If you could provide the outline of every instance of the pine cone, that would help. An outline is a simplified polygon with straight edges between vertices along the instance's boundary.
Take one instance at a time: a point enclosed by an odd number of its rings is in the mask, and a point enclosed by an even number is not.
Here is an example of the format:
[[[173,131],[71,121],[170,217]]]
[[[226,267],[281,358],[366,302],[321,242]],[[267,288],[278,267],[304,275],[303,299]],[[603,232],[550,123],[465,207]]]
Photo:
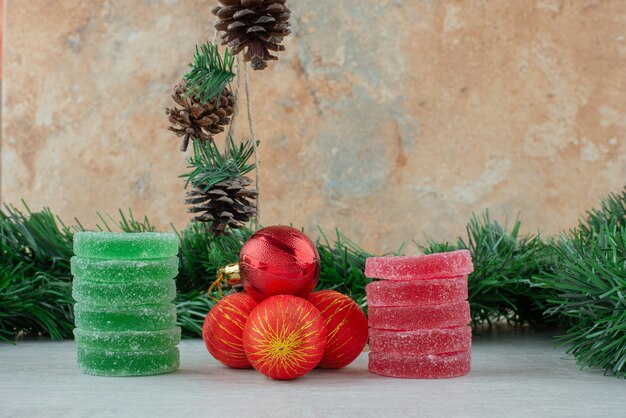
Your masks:
[[[233,113],[235,101],[234,95],[226,87],[222,92],[219,97],[205,103],[200,102],[191,96],[187,96],[186,81],[182,80],[179,84],[175,86],[172,98],[176,104],[182,107],[181,109],[175,107],[165,109],[171,124],[169,130],[173,131],[178,136],[183,138],[183,142],[181,147],[181,151],[186,151],[190,140],[197,139],[203,143],[207,141],[213,141],[213,135],[224,132],[224,126],[230,124],[230,117]]]
[[[254,70],[261,70],[267,67],[267,60],[277,60],[276,56],[270,54],[270,51],[284,51],[284,46],[280,44],[285,36],[290,35],[289,24],[290,10],[285,6],[286,0],[219,0],[220,5],[211,11],[219,18],[215,26],[218,31],[225,32],[222,36],[222,45],[229,45],[232,49],[233,56],[237,54],[245,48],[244,61],[251,61],[251,65]]]
[[[258,194],[257,190],[248,188],[253,182],[248,177],[242,176],[218,182],[205,193],[202,187],[196,187],[187,194],[186,204],[193,205],[188,209],[188,213],[201,213],[193,218],[196,222],[211,222],[211,230],[216,235],[223,235],[227,227],[238,229],[244,226],[256,213],[256,204],[255,200]]]

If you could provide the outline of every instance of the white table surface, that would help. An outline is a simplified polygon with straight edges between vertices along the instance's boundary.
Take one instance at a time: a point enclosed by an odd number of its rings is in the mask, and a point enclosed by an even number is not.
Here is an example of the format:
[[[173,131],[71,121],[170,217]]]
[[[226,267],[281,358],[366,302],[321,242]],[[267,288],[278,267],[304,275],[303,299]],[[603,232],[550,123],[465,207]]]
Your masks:
[[[300,379],[287,382],[271,381],[253,370],[230,370],[217,363],[206,351],[202,340],[188,340],[181,343],[181,368],[175,373],[148,377],[112,378],[82,375],[75,366],[75,342],[24,341],[13,345],[0,343],[0,417],[185,417],[213,416],[220,417],[332,417],[336,416],[373,417],[538,417],[622,417],[626,416],[626,380],[605,376],[599,371],[579,370],[574,361],[566,357],[548,335],[508,334],[474,337],[471,375],[465,377],[445,380],[410,380],[378,377],[367,372],[367,353],[363,353],[352,365],[338,371],[316,370]]]

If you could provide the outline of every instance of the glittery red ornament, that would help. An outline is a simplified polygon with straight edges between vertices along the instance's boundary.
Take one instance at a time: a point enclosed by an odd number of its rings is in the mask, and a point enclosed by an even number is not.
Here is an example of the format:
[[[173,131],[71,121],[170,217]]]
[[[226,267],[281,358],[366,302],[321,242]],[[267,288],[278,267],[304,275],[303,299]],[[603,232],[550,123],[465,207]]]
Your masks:
[[[368,338],[368,323],[365,315],[357,303],[347,296],[333,290],[324,290],[312,293],[308,299],[321,313],[324,319],[328,334],[327,341],[327,346],[319,367],[333,369],[342,368],[353,362],[363,350]]]
[[[270,226],[257,231],[242,247],[239,264],[241,278],[245,291],[259,301],[273,295],[286,294],[307,298],[315,287],[318,281],[320,270],[319,255],[315,245],[305,234],[298,230],[287,226]]]
[[[203,338],[206,346],[210,354],[216,359],[225,365],[232,368],[249,368],[251,365],[245,354],[242,343],[243,328],[252,310],[257,304],[256,300],[246,293],[241,292],[229,295],[220,300],[209,312],[206,316],[202,331]]]
[[[266,299],[254,309],[245,325],[243,335],[243,346],[248,359],[254,368],[263,374],[273,379],[284,380],[293,379],[304,375],[317,366],[324,354],[327,338],[327,333],[324,321],[318,309],[304,299],[290,295],[278,295]]]

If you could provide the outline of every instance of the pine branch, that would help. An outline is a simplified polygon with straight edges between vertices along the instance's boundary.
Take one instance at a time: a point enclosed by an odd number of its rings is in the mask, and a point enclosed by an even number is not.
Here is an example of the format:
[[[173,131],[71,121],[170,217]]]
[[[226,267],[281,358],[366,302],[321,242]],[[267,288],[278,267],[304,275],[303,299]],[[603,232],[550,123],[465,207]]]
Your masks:
[[[67,227],[47,209],[40,212],[31,212],[27,205],[23,202],[25,209],[25,214],[12,206],[5,205],[5,209],[0,212],[0,230],[1,248],[3,256],[3,261],[7,260],[20,261],[27,265],[32,264],[44,266],[48,271],[55,271],[56,267],[65,268],[62,264],[72,253],[72,230]]]
[[[215,44],[207,42],[199,47],[196,45],[196,51],[193,62],[188,65],[192,68],[184,77],[187,83],[188,94],[192,96],[201,103],[205,103],[214,99],[222,92],[234,77],[233,68],[234,58],[228,49],[225,49],[223,58],[220,56],[218,48]]]
[[[254,147],[253,140],[243,141],[236,145],[230,135],[226,141],[226,146],[227,150],[224,154],[220,153],[215,143],[211,142],[201,143],[194,140],[194,154],[188,160],[188,168],[192,170],[180,177],[187,178],[185,188],[191,183],[193,187],[198,188],[205,192],[218,183],[225,180],[237,177],[243,176],[255,169],[255,163],[247,163],[254,152]]]
[[[534,326],[544,325],[546,321],[542,313],[547,307],[547,298],[552,294],[548,289],[538,290],[532,287],[534,275],[548,268],[552,254],[549,246],[542,241],[538,235],[520,235],[521,222],[517,219],[512,229],[491,219],[489,212],[479,217],[473,215],[468,224],[466,237],[459,237],[456,244],[427,241],[427,245],[420,248],[426,253],[446,252],[461,249],[468,249],[472,255],[475,271],[469,275],[469,299],[471,308],[473,325],[488,324],[503,319],[512,324],[528,323]]]
[[[132,233],[155,232],[157,228],[152,225],[146,215],[141,222],[135,219],[133,214],[132,209],[128,209],[128,216],[120,209],[118,209],[119,221],[117,221],[109,215],[103,216],[101,213],[97,212],[98,217],[102,223],[102,225],[97,224],[96,227],[101,231],[113,232],[115,230],[109,226],[107,219],[112,222],[114,222],[119,229],[123,232]]]
[[[626,227],[613,220],[599,230],[574,230],[571,234],[562,236],[554,247],[558,257],[558,268],[551,273],[542,274],[538,277],[539,285],[556,293],[548,300],[553,306],[546,313],[563,316],[570,320],[570,326],[564,334],[558,337],[564,345],[568,346],[567,352],[573,355],[582,367],[599,367],[605,369],[606,373],[621,377],[626,377],[626,300],[624,294],[626,287]]]
[[[365,260],[372,255],[362,249],[338,230],[335,231],[335,241],[331,242],[321,228],[318,228],[321,236],[317,243],[317,247],[320,258],[321,268],[321,272],[318,284],[316,290],[327,289],[333,289],[350,296],[363,308],[367,309],[365,286],[370,280],[364,276]]]
[[[68,337],[73,327],[73,321],[69,259],[72,254],[72,232],[46,208],[40,212],[33,212],[25,205],[25,213],[11,206],[5,206],[4,210],[0,210],[0,253],[2,257],[0,268],[0,340],[7,339],[14,334],[25,333],[37,334],[46,333],[55,339]]]
[[[618,227],[626,227],[626,185],[621,193],[611,193],[609,196],[602,200],[599,208],[593,208],[586,213],[586,217],[579,223],[578,230],[591,237],[594,233],[598,233],[604,229],[606,225],[613,223]]]
[[[248,228],[238,229],[233,229],[230,235],[220,236],[214,236],[209,227],[206,223],[192,223],[184,230],[178,232],[180,240],[180,250],[179,255],[181,263],[177,283],[178,290],[183,293],[201,290],[206,291],[217,276],[217,272],[222,266],[239,261],[239,253],[243,245],[252,235],[252,230]]]
[[[71,296],[71,278],[68,270],[64,276],[53,275],[43,271],[36,271],[29,265],[19,263],[15,265],[0,265],[0,340],[7,340],[18,334],[49,334],[53,340],[69,337],[74,326],[72,308],[73,300]]]
[[[182,335],[186,338],[202,336],[202,327],[205,318],[208,312],[215,304],[215,300],[210,298],[205,291],[196,291],[198,290],[185,293],[180,293],[174,302],[177,308],[177,324],[182,330]],[[217,298],[217,294],[212,297]]]

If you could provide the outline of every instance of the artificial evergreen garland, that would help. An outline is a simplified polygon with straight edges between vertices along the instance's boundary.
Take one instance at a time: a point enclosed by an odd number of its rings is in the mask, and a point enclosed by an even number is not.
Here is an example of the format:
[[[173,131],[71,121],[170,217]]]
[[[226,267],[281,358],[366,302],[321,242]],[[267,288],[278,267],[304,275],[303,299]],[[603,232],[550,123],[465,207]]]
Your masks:
[[[588,236],[592,236],[604,230],[606,225],[614,224],[618,228],[622,228],[626,227],[626,187],[619,193],[612,193],[606,198],[602,200],[599,208],[593,208],[587,212],[585,217],[581,220],[578,226],[578,230],[582,233]]]
[[[603,368],[607,373],[626,378],[626,228],[618,226],[616,222],[611,221],[593,232],[578,230],[560,238],[553,248],[557,255],[558,265],[552,272],[538,277],[539,285],[553,294],[547,301],[551,307],[547,310],[547,315],[559,315],[567,318],[570,325],[564,334],[558,337],[582,366],[595,366]]]
[[[520,235],[521,222],[517,219],[511,229],[491,218],[488,211],[481,216],[472,215],[466,229],[467,236],[458,238],[456,243],[429,242],[421,248],[424,253],[434,253],[452,251],[460,249],[467,249],[471,252],[475,270],[469,277],[469,298],[473,325],[490,324],[495,321],[504,320],[513,325],[528,324],[535,327],[546,325],[551,319],[543,315],[547,306],[547,300],[552,294],[551,289],[538,289],[533,287],[533,277],[543,271],[550,271],[552,267],[552,254],[551,246],[542,240],[539,235]]]
[[[550,246],[553,252],[552,269],[534,277],[535,286],[553,293],[547,300],[548,305],[547,316],[559,317],[567,326],[565,332],[557,337],[582,367],[601,367],[606,373],[626,378],[626,186],[621,193],[611,194],[601,202],[600,207],[589,210],[577,227],[553,240]]]
[[[469,280],[470,301],[474,326],[505,319],[514,325],[544,326],[558,321],[568,325],[560,338],[582,366],[598,366],[617,376],[626,376],[626,304],[623,296],[626,289],[626,187],[621,194],[612,194],[596,209],[590,210],[576,228],[556,239],[542,240],[536,235],[521,236],[519,220],[510,229],[491,219],[487,213],[480,217],[473,216],[467,227],[467,237],[462,237],[454,244],[429,242],[422,248],[427,252],[467,248],[472,252],[476,268]],[[69,259],[72,254],[72,232],[84,229],[78,221],[75,226],[67,227],[47,209],[40,212],[20,211],[9,205],[0,214],[0,248],[3,262],[0,268],[0,339],[11,340],[17,335],[47,335],[54,339],[71,337],[73,322]],[[232,230],[230,235],[216,237],[205,223],[193,223],[178,233],[181,242],[177,300],[178,322],[186,336],[200,336],[203,319],[214,303],[205,290],[213,282],[220,267],[237,260],[240,249],[253,232],[248,228]],[[364,286],[370,281],[363,276],[365,259],[370,255],[338,231],[333,242],[322,233],[317,245],[322,267],[318,289],[335,289],[351,295],[361,306],[366,307]],[[130,212],[127,216],[121,212],[116,227],[101,216],[100,229],[142,232],[155,230],[147,219],[136,220]]]
[[[68,338],[73,327],[70,266],[68,261],[72,255],[72,231],[58,221],[48,209],[33,214],[26,206],[26,215],[11,207],[6,207],[6,211],[0,211],[0,251],[2,262],[0,266],[0,339],[7,340],[17,334],[33,332],[37,333],[44,332],[54,339]]]

